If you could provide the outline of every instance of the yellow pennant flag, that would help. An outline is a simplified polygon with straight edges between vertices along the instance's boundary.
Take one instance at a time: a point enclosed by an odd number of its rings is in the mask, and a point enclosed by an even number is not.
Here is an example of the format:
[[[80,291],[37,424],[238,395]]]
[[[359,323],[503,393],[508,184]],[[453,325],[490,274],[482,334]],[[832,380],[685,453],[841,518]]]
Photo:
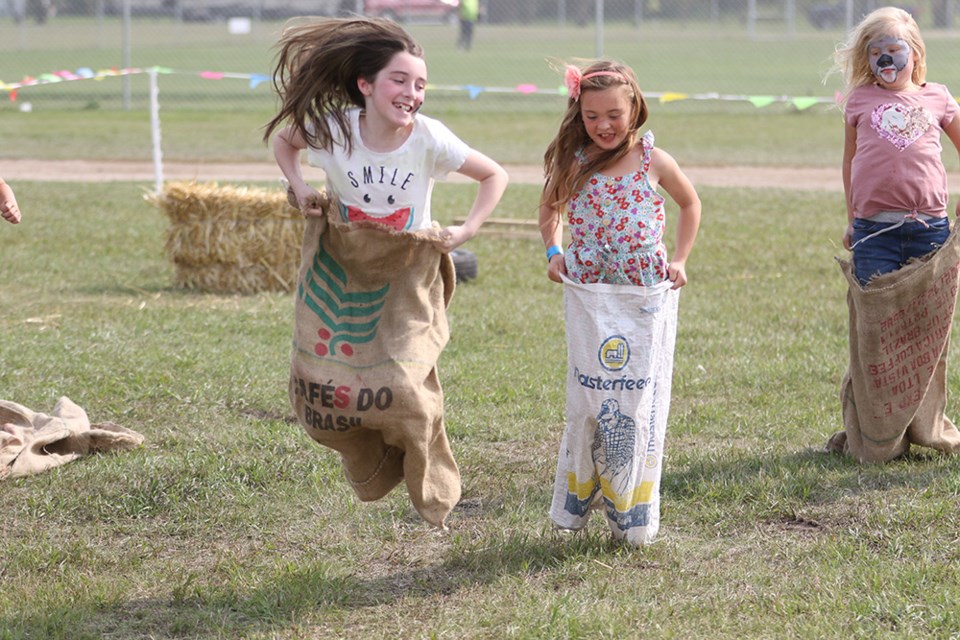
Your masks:
[[[690,96],[685,93],[671,92],[667,92],[662,94],[660,98],[660,103],[669,103],[669,102],[685,100]]]

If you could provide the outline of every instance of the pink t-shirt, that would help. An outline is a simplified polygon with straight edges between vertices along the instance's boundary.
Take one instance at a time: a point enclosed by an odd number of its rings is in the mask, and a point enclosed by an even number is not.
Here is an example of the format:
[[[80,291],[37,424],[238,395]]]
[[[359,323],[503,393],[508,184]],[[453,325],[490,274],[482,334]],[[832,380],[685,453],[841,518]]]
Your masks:
[[[857,129],[856,151],[852,161],[850,182],[851,200],[855,218],[868,218],[882,211],[900,211],[924,213],[936,217],[946,217],[949,197],[946,173],[942,160],[941,132],[958,114],[958,103],[943,84],[927,82],[916,92],[890,91],[875,85],[859,87],[852,91],[845,106],[846,123]]]

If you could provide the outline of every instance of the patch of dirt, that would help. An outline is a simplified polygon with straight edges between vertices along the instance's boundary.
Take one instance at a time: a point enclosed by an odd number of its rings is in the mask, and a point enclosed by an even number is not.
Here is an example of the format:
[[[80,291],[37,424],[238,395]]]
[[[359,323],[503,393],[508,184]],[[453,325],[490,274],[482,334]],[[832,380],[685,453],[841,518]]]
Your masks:
[[[759,188],[775,188],[797,190],[816,190],[842,193],[843,189],[839,164],[835,167],[769,167],[747,166],[705,167],[684,167],[684,171],[696,186]],[[0,159],[0,176],[9,181],[105,182],[116,181],[140,181],[153,184],[155,180],[153,162],[143,161]],[[192,162],[170,161],[162,164],[163,177],[165,181],[234,182],[279,182],[283,175],[273,162]],[[534,165],[505,165],[513,184],[542,184],[542,168]],[[951,191],[960,190],[960,173],[955,172],[947,174]],[[466,177],[450,173],[449,181],[453,183],[470,182]],[[309,176],[317,170],[305,166],[304,172]]]
[[[809,519],[797,516],[798,517],[784,518],[779,520],[768,522],[769,526],[785,531],[800,533],[820,533],[826,531],[826,527],[816,520]]]

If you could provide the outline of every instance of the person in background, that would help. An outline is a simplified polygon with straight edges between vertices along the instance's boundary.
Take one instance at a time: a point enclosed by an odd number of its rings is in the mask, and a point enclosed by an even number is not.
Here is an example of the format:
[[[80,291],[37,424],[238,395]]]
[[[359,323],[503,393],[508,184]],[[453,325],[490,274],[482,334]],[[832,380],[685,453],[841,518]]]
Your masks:
[[[466,51],[471,50],[475,24],[478,20],[479,16],[479,0],[460,0],[459,9],[459,34],[457,46]]]

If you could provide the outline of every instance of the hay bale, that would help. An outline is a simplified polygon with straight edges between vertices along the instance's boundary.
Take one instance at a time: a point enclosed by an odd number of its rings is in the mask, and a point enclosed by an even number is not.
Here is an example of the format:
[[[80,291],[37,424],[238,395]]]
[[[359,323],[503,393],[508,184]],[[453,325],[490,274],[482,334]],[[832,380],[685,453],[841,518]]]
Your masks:
[[[176,182],[167,184],[162,193],[148,195],[147,200],[166,214],[171,223],[166,235],[165,250],[175,266],[175,286],[209,292],[249,294],[264,291],[292,291],[296,282],[304,220],[299,210],[289,205],[285,192],[246,187],[220,186],[215,183]]]

